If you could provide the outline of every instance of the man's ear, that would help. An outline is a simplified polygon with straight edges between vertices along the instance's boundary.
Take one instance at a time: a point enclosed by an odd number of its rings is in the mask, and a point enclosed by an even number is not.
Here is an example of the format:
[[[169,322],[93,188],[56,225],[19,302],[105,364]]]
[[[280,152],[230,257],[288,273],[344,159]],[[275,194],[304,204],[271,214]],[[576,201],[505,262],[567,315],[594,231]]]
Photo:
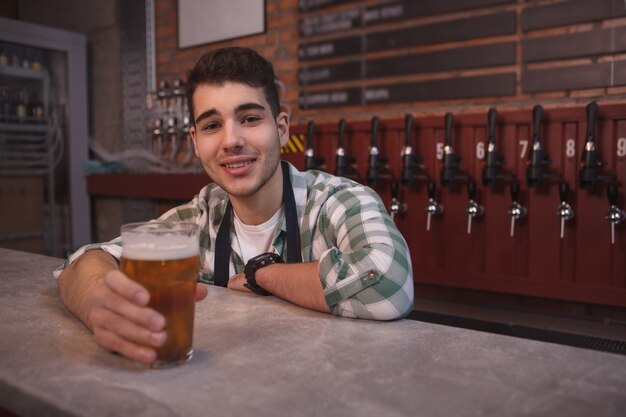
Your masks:
[[[280,144],[281,147],[285,146],[289,139],[289,118],[288,113],[282,112],[277,116],[276,121],[277,125]]]
[[[189,133],[192,139],[193,144],[194,146],[194,150],[196,157],[200,158],[197,145],[197,134],[195,125],[192,125],[190,128]]]

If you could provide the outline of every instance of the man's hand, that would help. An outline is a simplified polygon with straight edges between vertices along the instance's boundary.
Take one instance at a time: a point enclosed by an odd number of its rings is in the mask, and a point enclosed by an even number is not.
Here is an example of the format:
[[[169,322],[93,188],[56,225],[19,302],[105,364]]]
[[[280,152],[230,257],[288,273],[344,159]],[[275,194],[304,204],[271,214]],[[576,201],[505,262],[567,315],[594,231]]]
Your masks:
[[[156,359],[156,348],[160,347],[166,341],[165,320],[161,314],[148,307],[150,295],[146,289],[119,271],[115,270],[107,273],[101,286],[95,290],[89,318],[96,341],[105,348],[137,361],[145,363],[150,363]],[[207,296],[207,288],[199,283],[196,287],[196,300],[200,301]]]
[[[243,285],[246,283],[245,273],[239,273],[229,278],[229,281],[227,285],[227,288],[245,292],[252,292],[248,288]]]
[[[165,342],[166,334],[164,330],[165,320],[163,316],[147,306],[149,301],[149,294],[147,290],[119,271],[115,270],[107,272],[101,285],[97,287],[93,294],[92,303],[88,318],[97,343],[109,350],[117,352],[124,356],[143,363],[150,363],[156,359],[156,349]]]

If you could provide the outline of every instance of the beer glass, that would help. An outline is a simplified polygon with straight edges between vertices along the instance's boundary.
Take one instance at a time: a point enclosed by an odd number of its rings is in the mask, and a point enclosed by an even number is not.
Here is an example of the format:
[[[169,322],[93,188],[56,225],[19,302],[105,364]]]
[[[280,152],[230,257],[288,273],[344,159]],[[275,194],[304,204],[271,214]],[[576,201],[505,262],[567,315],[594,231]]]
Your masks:
[[[192,357],[192,342],[196,284],[199,273],[199,228],[196,224],[180,222],[148,222],[124,224],[121,229],[122,246],[121,269],[128,277],[137,282],[150,292],[150,300],[148,306],[162,314],[165,318],[166,341],[157,351],[157,359],[149,366],[155,368],[172,367],[183,363]]]

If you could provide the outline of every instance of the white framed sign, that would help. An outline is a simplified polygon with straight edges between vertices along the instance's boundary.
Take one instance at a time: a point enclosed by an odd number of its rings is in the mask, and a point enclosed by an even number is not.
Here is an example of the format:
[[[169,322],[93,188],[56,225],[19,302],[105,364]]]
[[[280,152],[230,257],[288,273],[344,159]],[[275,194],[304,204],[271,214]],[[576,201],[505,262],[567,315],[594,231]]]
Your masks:
[[[258,34],[264,33],[266,29],[265,6],[265,0],[178,0],[178,48],[184,48],[233,39]]]

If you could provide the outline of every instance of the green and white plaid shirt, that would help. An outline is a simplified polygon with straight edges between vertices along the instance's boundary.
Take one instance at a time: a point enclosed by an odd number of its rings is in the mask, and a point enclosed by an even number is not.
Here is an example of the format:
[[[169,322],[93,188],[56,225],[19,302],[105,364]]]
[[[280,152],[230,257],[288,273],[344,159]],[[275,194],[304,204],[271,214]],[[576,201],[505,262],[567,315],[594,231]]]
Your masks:
[[[390,218],[379,196],[371,189],[348,179],[317,171],[300,172],[290,164],[290,172],[300,225],[301,249],[303,262],[319,260],[319,275],[327,303],[332,313],[339,316],[389,320],[406,316],[412,310],[414,295],[411,262],[406,242]],[[191,202],[171,209],[160,217],[160,221],[187,221],[201,225],[200,248],[201,273],[198,281],[213,285],[213,276],[215,241],[228,199],[224,190],[212,182],[203,188]],[[64,268],[88,250],[101,249],[118,258],[122,255],[120,241],[119,237],[109,242],[84,246],[71,255],[63,266],[54,272],[57,277]],[[286,258],[286,227],[283,213],[276,228],[272,250]],[[244,264],[237,244],[232,244],[230,267],[231,276],[244,270]],[[231,227],[231,242],[235,242],[235,230]]]

